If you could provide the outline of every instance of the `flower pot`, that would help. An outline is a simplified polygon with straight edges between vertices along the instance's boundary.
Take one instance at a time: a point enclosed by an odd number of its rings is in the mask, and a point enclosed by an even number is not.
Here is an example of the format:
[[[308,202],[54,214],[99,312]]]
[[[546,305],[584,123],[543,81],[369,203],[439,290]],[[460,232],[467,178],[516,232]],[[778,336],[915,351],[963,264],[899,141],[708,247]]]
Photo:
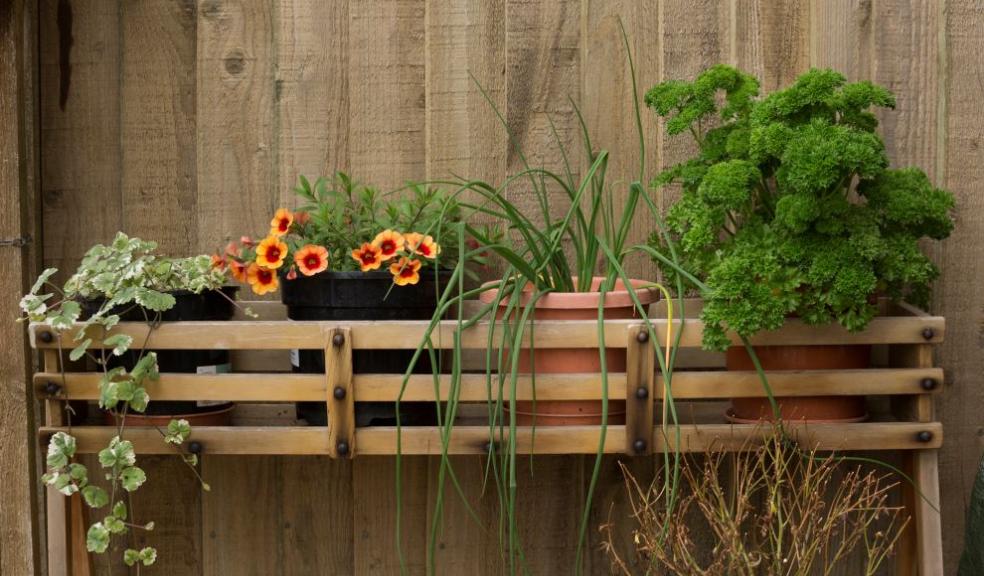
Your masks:
[[[168,322],[183,321],[222,321],[231,319],[234,311],[232,302],[238,290],[238,286],[224,286],[221,290],[205,291],[199,294],[184,290],[169,292],[175,299],[175,304],[171,309],[160,313],[160,320]],[[156,350],[160,372],[181,373],[227,373],[231,368],[228,350]],[[201,414],[213,419],[219,413],[226,419],[216,425],[228,423],[228,416],[233,405],[228,402],[156,401],[152,398],[143,416],[150,417],[160,416],[165,425],[172,418],[184,418],[193,423],[191,417]],[[136,307],[119,313],[122,321],[141,322],[154,319],[157,313]],[[140,355],[139,350],[131,350],[118,357],[109,358],[109,367],[122,366],[129,370],[135,365]],[[90,315],[96,312],[102,304],[101,299],[82,302],[84,315]],[[126,421],[133,425],[143,425],[138,420],[141,415],[129,413]],[[111,421],[116,417],[107,412],[107,419]],[[153,335],[149,342],[153,345]]]
[[[755,346],[754,350],[764,370],[836,370],[863,369],[870,366],[871,346],[823,345],[799,345],[795,346]],[[852,422],[863,421],[867,416],[864,396],[804,396],[800,397],[775,397],[782,419],[789,421],[828,422]],[[748,423],[775,419],[768,397],[758,398],[734,398],[727,416],[731,422]],[[730,347],[726,354],[727,370],[748,371],[756,369],[745,347]]]
[[[282,280],[282,301],[286,305],[288,318],[294,320],[358,321],[363,320],[429,320],[433,316],[440,293],[450,279],[450,272],[441,271],[438,279],[431,269],[420,271],[420,281],[416,285],[394,286],[392,276],[388,271],[356,272],[326,272],[311,276],[298,276],[295,280]],[[352,350],[352,373],[403,374],[414,354],[414,350]],[[360,403],[356,403],[356,426],[395,425],[396,415],[393,403],[384,402]],[[401,425],[433,425],[436,420],[436,408],[431,402],[401,403]],[[324,373],[324,350],[294,350],[291,354],[292,370],[298,373]],[[312,425],[323,426],[327,424],[326,402],[302,402],[297,404],[297,416]],[[415,373],[431,373],[429,358],[423,354],[415,366]]]
[[[576,401],[516,401],[516,418],[518,425],[530,426],[598,425],[602,420],[602,404],[600,400],[580,400]],[[600,353],[597,348],[535,348],[531,351],[525,350],[519,355],[519,373],[530,374],[535,370],[536,374],[601,373]],[[536,302],[533,314],[533,320],[597,320],[600,294],[597,290],[604,278],[594,277],[592,284],[592,292],[550,293],[542,297]],[[604,319],[627,319],[639,317],[629,292],[620,280],[613,290],[605,294]],[[625,349],[606,349],[606,366],[609,373],[626,372]],[[610,400],[608,404],[608,425],[625,424],[625,400]],[[649,283],[641,280],[631,280],[638,300],[645,306],[655,301],[659,295],[656,289],[641,287]],[[490,303],[499,299],[497,290],[488,290],[480,295],[481,302]],[[503,299],[499,301],[498,318],[503,318],[508,302]],[[528,296],[524,296],[524,302],[528,302]]]

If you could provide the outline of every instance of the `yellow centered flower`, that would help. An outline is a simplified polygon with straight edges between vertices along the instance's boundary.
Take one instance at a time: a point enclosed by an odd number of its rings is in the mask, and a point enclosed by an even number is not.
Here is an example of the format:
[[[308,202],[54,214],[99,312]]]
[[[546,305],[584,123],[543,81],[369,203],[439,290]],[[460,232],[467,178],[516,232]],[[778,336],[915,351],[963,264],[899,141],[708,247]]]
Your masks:
[[[306,276],[312,276],[326,270],[328,266],[328,253],[327,249],[321,246],[313,245],[308,244],[295,253],[294,261],[301,273]]]
[[[260,295],[277,290],[279,286],[279,282],[276,271],[258,266],[257,264],[252,263],[247,270],[247,279],[254,293]]]
[[[272,236],[279,237],[285,235],[289,230],[294,218],[293,214],[287,208],[279,208],[270,223],[270,228],[269,235]]]
[[[441,250],[440,246],[434,240],[431,235],[423,235],[415,232],[409,233],[404,236],[408,250],[413,253],[429,259],[435,259]]]
[[[351,254],[353,259],[358,263],[362,272],[379,269],[382,261],[380,248],[374,246],[369,242],[363,243],[360,248],[353,250]]]

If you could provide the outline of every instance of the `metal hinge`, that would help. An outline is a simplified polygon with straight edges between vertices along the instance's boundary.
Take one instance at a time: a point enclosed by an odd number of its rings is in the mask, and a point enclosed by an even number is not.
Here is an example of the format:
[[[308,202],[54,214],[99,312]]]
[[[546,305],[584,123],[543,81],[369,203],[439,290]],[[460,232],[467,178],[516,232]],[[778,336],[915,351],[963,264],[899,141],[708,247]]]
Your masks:
[[[33,238],[29,235],[11,238],[0,238],[0,247],[23,247],[33,242]]]

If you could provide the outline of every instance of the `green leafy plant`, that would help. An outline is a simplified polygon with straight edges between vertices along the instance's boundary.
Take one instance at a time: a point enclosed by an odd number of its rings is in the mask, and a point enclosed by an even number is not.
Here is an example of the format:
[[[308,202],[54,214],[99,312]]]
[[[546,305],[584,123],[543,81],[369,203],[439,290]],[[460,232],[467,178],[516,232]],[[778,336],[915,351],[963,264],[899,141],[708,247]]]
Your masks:
[[[700,74],[693,82],[669,81],[656,85],[646,94],[646,104],[665,120],[669,135],[689,132],[700,147],[697,155],[664,171],[652,182],[656,188],[679,182],[683,194],[667,213],[668,234],[653,234],[651,247],[665,252],[669,239],[678,242],[684,269],[706,281],[704,346],[713,350],[729,347],[728,328],[743,337],[780,326],[792,314],[813,325],[835,321],[852,331],[862,330],[877,312],[875,299],[881,295],[925,305],[938,270],[919,248],[921,238],[943,239],[952,229],[953,195],[932,185],[928,177],[918,168],[890,169],[872,108],[895,106],[891,92],[869,82],[847,83],[843,75],[830,70],[810,70],[788,88],[758,99],[758,80],[733,68],[720,64]]]
[[[583,548],[606,439],[609,401],[604,322],[604,294],[615,290],[618,282],[633,286],[622,264],[632,251],[649,248],[627,246],[628,234],[641,200],[655,214],[656,208],[644,191],[645,155],[632,59],[623,30],[627,59],[633,81],[633,99],[639,139],[639,176],[628,184],[607,181],[609,153],[594,146],[576,103],[571,102],[580,122],[585,170],[576,177],[568,151],[556,138],[564,169],[560,173],[531,165],[510,132],[511,145],[524,167],[497,184],[462,178],[437,183],[455,187],[452,196],[464,214],[461,222],[450,222],[440,216],[435,233],[447,250],[457,248],[457,263],[438,302],[437,309],[405,375],[404,390],[418,358],[427,353],[436,372],[441,363],[432,340],[436,327],[453,309],[454,341],[451,350],[448,401],[437,404],[442,446],[436,502],[428,555],[428,571],[434,573],[435,549],[447,483],[461,494],[448,453],[458,410],[462,368],[462,332],[480,323],[488,323],[488,336],[485,352],[485,372],[488,390],[489,442],[487,473],[498,496],[501,511],[500,534],[511,573],[527,572],[518,526],[517,495],[519,491],[516,406],[520,358],[535,346],[535,303],[547,294],[561,292],[600,292],[597,318],[602,396],[600,438],[579,529],[576,573],[581,574]],[[475,288],[466,287],[464,264],[484,252],[496,256],[501,264],[499,278]],[[670,388],[676,347],[668,340],[664,349],[651,325],[647,326],[664,378],[669,417],[676,423]],[[532,214],[510,199],[508,192],[520,188],[530,192],[536,203]],[[492,301],[467,316],[463,304],[487,291],[496,291]],[[399,541],[402,480],[400,475],[401,441],[397,435],[397,543]],[[477,226],[473,219],[494,222],[501,235],[491,236]],[[508,134],[509,129],[497,107],[479,83],[479,89]],[[643,322],[649,313],[631,288],[628,292]],[[625,206],[616,206],[614,186],[627,186]],[[664,454],[667,469],[676,470],[677,454]],[[671,473],[667,478],[668,493],[674,494],[678,475]],[[444,240],[447,236],[457,239],[457,246]],[[469,246],[464,239],[473,238],[477,244]],[[658,283],[650,286],[667,292]],[[600,286],[592,280],[601,276]],[[535,391],[535,368],[532,377]]]
[[[47,324],[55,333],[60,346],[63,332],[75,330],[74,341],[79,343],[68,355],[74,361],[87,357],[101,369],[99,406],[117,416],[117,433],[98,455],[99,466],[109,483],[109,491],[89,481],[90,473],[86,466],[76,461],[76,440],[70,433],[58,432],[50,438],[42,482],[68,497],[78,492],[89,507],[96,510],[112,505],[107,515],[91,524],[87,533],[87,550],[101,554],[108,550],[113,537],[125,534],[132,529],[153,530],[154,522],[136,523],[129,517],[130,496],[147,481],[146,473],[139,467],[132,443],[125,439],[127,413],[144,413],[150,401],[145,385],[147,381],[159,378],[156,353],[146,351],[150,336],[162,313],[173,307],[176,301],[171,292],[185,290],[196,293],[220,289],[226,281],[225,273],[213,266],[210,257],[166,258],[155,254],[156,244],[119,233],[110,245],[96,245],[87,252],[75,274],[61,288],[50,281],[57,269],[44,270],[20,304],[27,320]],[[125,355],[134,343],[129,335],[109,333],[129,310],[141,310],[151,327],[132,368],[112,365],[111,358]],[[165,430],[160,430],[163,439],[180,454],[206,490],[207,486],[196,471],[197,455],[183,453],[181,447],[191,434],[191,427],[186,420],[172,420]],[[128,566],[154,564],[157,550],[148,547],[140,550],[126,548],[122,558]],[[92,351],[94,338],[102,342],[97,351]],[[83,312],[84,305],[90,312],[87,316]]]

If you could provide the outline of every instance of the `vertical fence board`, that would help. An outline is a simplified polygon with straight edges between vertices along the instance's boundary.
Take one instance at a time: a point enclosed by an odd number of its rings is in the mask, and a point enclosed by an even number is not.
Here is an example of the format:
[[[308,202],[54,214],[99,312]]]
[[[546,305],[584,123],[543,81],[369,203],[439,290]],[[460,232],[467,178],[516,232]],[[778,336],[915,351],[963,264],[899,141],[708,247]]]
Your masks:
[[[0,508],[0,574],[25,575],[41,569],[36,527],[37,497],[33,432],[34,426],[34,399],[26,376],[30,371],[30,358],[24,326],[10,320],[21,294],[30,283],[29,277],[34,270],[28,248],[17,246],[1,247],[6,271],[0,283],[0,307],[8,313],[0,331],[5,345],[0,352],[0,474],[8,480],[4,484],[3,504]],[[33,100],[33,71],[35,64],[34,46],[27,41],[33,39],[33,28],[26,28],[27,16],[34,12],[28,8],[29,2],[17,1],[0,6],[0,122],[4,127],[0,136],[0,238],[13,238],[33,234],[33,216],[28,210],[33,204],[35,168],[28,163],[38,158],[33,151],[34,116],[27,113],[35,108],[25,105]]]
[[[118,7],[110,2],[77,3],[43,0],[40,9],[41,64],[40,93],[42,122],[41,139],[42,202],[44,227],[43,248],[45,264],[62,269],[61,280],[67,279],[90,244],[111,240],[121,223],[120,174],[120,52]]]
[[[424,0],[387,0],[374,2],[355,2],[350,5],[349,40],[349,156],[353,174],[356,179],[376,185],[385,192],[401,186],[408,180],[425,178],[425,115]]]
[[[272,8],[269,1],[225,0],[205,0],[198,6],[197,47],[197,84],[196,117],[203,120],[197,126],[197,168],[198,180],[196,216],[198,220],[197,250],[207,252],[220,247],[228,239],[242,234],[265,235],[275,204],[276,172],[273,129],[275,122],[273,67],[275,62],[273,41]]]
[[[830,0],[812,3],[811,26],[811,64],[816,67],[829,67],[841,72],[851,81],[870,79],[871,70],[872,40],[872,27],[871,14],[873,1],[865,0]]]
[[[329,175],[339,170],[348,171],[349,100],[348,1],[325,2],[321,0],[277,0],[275,101],[278,111],[275,129],[279,178],[271,195],[279,200],[277,204],[291,206],[297,203],[292,191],[301,174],[310,178]]]
[[[346,459],[333,460],[327,457],[294,457],[281,459],[282,476],[280,497],[283,523],[283,575],[325,574],[348,576],[354,574],[352,472],[352,462]]]
[[[730,39],[731,63],[761,79],[763,94],[790,85],[800,73],[804,72],[810,67],[810,4],[808,0],[736,0],[732,5],[730,17],[731,23]]]
[[[937,287],[939,309],[948,319],[947,338],[941,349],[942,362],[947,371],[946,393],[942,395],[939,415],[944,423],[946,439],[940,458],[941,493],[945,495],[942,508],[945,557],[948,573],[954,573],[962,549],[965,507],[982,449],[982,424],[980,407],[984,405],[984,392],[980,385],[980,377],[984,372],[984,344],[980,336],[984,318],[984,244],[980,241],[984,223],[984,199],[979,184],[984,180],[984,164],[981,149],[981,135],[984,130],[984,119],[981,115],[981,80],[984,74],[984,6],[972,0],[954,0],[946,5],[946,144],[944,172],[944,185],[955,193],[957,200],[957,222],[952,236],[944,243],[942,251],[943,276]]]
[[[353,517],[352,531],[355,575],[404,574],[414,576],[426,573],[426,547],[428,531],[428,458],[423,456],[403,456],[401,465],[402,507],[397,506],[395,482],[396,458],[365,456],[352,460],[352,495]],[[402,564],[405,572],[401,571],[401,559],[397,553],[396,534],[398,509],[401,516],[399,523],[401,534]]]

